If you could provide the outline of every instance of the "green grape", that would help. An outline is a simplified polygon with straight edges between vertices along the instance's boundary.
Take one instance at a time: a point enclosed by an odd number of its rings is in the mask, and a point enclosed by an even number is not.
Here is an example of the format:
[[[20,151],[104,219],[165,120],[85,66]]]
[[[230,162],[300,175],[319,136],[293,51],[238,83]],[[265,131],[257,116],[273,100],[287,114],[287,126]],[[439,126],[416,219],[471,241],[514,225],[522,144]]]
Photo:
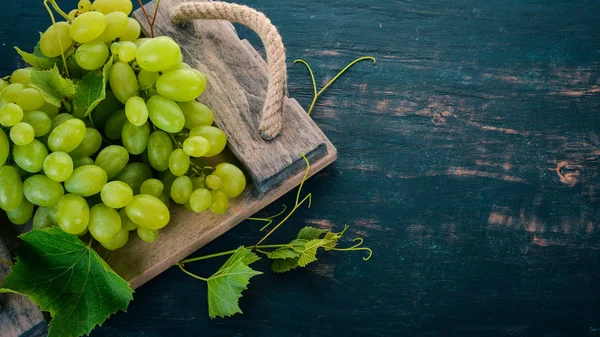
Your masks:
[[[131,0],[95,0],[92,5],[92,10],[100,12],[104,14],[107,14],[118,11],[128,15],[130,14],[133,8],[133,4],[132,4]]]
[[[213,114],[209,108],[205,105],[196,101],[191,101],[189,102],[178,103],[185,117],[185,127],[190,130],[197,126],[209,126],[213,124],[214,120]]]
[[[52,220],[49,214],[49,208],[45,207],[38,207],[33,217],[33,228],[42,229],[49,228],[53,226]]]
[[[147,229],[142,227],[138,227],[137,230],[138,237],[143,241],[148,243],[152,243],[156,241],[157,240],[159,235],[159,231],[157,230]]]
[[[86,131],[86,125],[82,120],[73,118],[66,121],[55,128],[50,134],[48,141],[49,148],[53,151],[59,151],[68,153],[74,150],[81,144],[85,137]]]
[[[218,165],[212,175],[218,176],[221,180],[221,185],[218,189],[230,198],[234,198],[240,195],[245,189],[247,184],[245,175],[239,168],[232,164],[228,163],[222,163]]]
[[[99,12],[90,11],[79,15],[71,24],[70,31],[70,35],[72,39],[80,43],[87,43],[95,40],[101,36],[107,26],[105,15]]]
[[[24,111],[28,111],[35,110],[41,108],[45,104],[45,100],[41,93],[37,89],[33,88],[25,88],[18,93],[15,99],[15,103],[21,107]]]
[[[34,205],[24,198],[21,203],[17,208],[9,210],[6,213],[8,218],[13,224],[18,225],[25,225],[28,221],[32,219],[34,210]]]
[[[107,120],[111,114],[118,110],[122,108],[122,105],[115,96],[110,90],[106,90],[106,98],[100,102],[90,115],[93,121],[95,126],[103,126],[106,124]],[[120,131],[119,136],[120,138]]]
[[[206,77],[199,77],[197,74],[190,70],[184,69],[177,70],[166,73],[160,76],[156,84],[156,87],[159,94],[165,97],[178,102],[187,102],[195,99],[202,94],[206,87]]]
[[[138,227],[142,227],[148,229],[155,229],[153,230],[164,228],[168,223],[170,219],[170,214],[166,205],[157,198],[150,195],[141,194],[133,197],[133,199],[126,207],[126,211],[127,215]]]
[[[221,178],[218,176],[213,174],[206,176],[205,182],[207,187],[213,190],[219,190],[222,184]]]
[[[145,151],[147,146],[150,134],[150,124],[146,123],[141,126],[136,126],[132,124],[127,120],[123,126],[122,133],[122,139],[123,145],[130,153],[134,155],[138,155]]]
[[[5,133],[1,128],[0,130],[0,167],[2,167],[6,162],[8,158],[10,150],[10,146],[8,138]]]
[[[134,194],[139,194],[142,183],[148,179],[152,178],[152,172],[150,168],[146,165],[142,163],[128,163],[125,167],[114,179],[115,180],[122,181],[128,184],[132,189]]]
[[[50,129],[51,129],[52,121],[48,115],[41,111],[36,110],[32,111],[28,111],[23,114],[22,122],[26,123],[32,126],[34,130],[34,136],[39,137],[43,136],[49,133]]]
[[[45,207],[48,211],[48,215],[53,226],[54,226],[58,225],[57,212],[57,204],[52,205],[54,206]],[[40,207],[42,207],[41,205]]]
[[[134,60],[136,58],[137,46],[136,44],[130,41],[124,41],[120,43],[118,54],[120,60],[124,62],[130,62]]]
[[[140,46],[149,41],[153,39],[151,38],[139,38],[134,41],[133,42],[138,46],[138,50]],[[136,56],[137,58],[137,54],[136,52]]]
[[[48,207],[57,204],[64,194],[63,186],[59,183],[52,180],[44,175],[39,174],[30,177],[25,180],[23,184],[23,194],[30,202],[38,206]]]
[[[66,194],[59,201],[56,208],[56,216],[58,225],[60,226],[62,230],[69,234],[77,235],[82,233],[87,230],[90,219],[90,210],[87,201],[81,196],[74,194]]]
[[[23,184],[17,169],[11,166],[2,166],[0,169],[0,208],[6,211],[19,207],[23,199]]]
[[[99,241],[102,246],[106,249],[112,251],[119,249],[125,246],[127,243],[129,239],[129,231],[124,229],[121,229],[115,236],[110,239],[106,241]]]
[[[50,119],[51,119],[57,116],[59,112],[60,108],[55,106],[51,104],[46,102],[39,110],[47,114]]]
[[[148,88],[154,86],[160,76],[158,72],[146,71],[147,70],[142,70],[138,73],[138,77],[139,85],[143,88]]]
[[[124,207],[130,202],[133,197],[133,192],[130,186],[124,182],[118,181],[113,181],[108,183],[102,188],[101,195],[102,202],[106,205],[112,208],[119,209]]]
[[[66,180],[64,184],[65,189],[70,193],[77,194],[87,198],[100,192],[102,188],[107,182],[107,174],[101,167],[94,165],[85,165],[75,169],[69,179]]]
[[[182,55],[180,46],[172,39],[168,37],[162,36],[147,41],[138,47],[137,55],[136,59],[140,67],[145,70],[158,72],[169,68],[182,62]]]
[[[211,157],[216,155],[222,152],[226,146],[227,140],[226,136],[224,132],[218,128],[211,126],[198,126],[190,130],[189,137],[193,137],[200,136],[206,138],[210,143],[210,150],[203,156],[207,157]]]
[[[172,174],[169,169],[169,171],[161,172],[160,178],[163,183],[164,188],[163,189],[163,193],[164,193],[168,196],[170,196],[171,187],[174,181],[177,177]]]
[[[195,137],[190,137],[184,141],[183,146],[183,151],[191,157],[196,157],[196,158],[204,156],[211,150],[211,145],[209,141],[205,138],[200,136],[193,136]]]
[[[125,30],[119,37],[120,41],[132,41],[132,42],[138,39],[140,35],[141,31],[141,29],[140,25],[136,20],[132,18],[128,18],[128,22],[127,26]]]
[[[43,163],[48,154],[47,150],[43,143],[36,139],[34,139],[31,143],[21,146],[15,145],[13,148],[13,159],[16,164],[21,168],[26,171],[30,173],[35,173],[41,171],[43,167]]]
[[[62,152],[54,152],[49,155],[45,158],[43,165],[43,169],[46,176],[55,181],[60,182],[64,182],[70,177],[73,172],[73,161],[71,157],[66,153]]]
[[[78,3],[78,8],[79,12],[83,13],[88,12],[92,9],[92,3],[88,0],[80,0]]]
[[[127,209],[123,208],[119,211],[119,215],[121,219],[122,229],[129,231],[132,231],[137,229],[138,228],[136,224],[127,217],[126,210]]]
[[[68,18],[72,21],[78,16],[79,12],[77,9],[74,9],[70,11],[67,16],[68,16]]]
[[[169,169],[169,160],[170,156],[173,151],[173,145],[171,139],[169,135],[163,131],[158,130],[152,133],[148,139],[147,148],[148,157],[151,165],[155,170],[160,171],[165,171]]]
[[[82,157],[74,159],[73,160],[73,168],[75,169],[82,166],[89,165],[94,165],[94,161],[92,158],[88,157]]]
[[[191,163],[190,158],[182,149],[175,149],[170,155],[168,164],[170,170],[173,175],[177,176],[181,176],[187,173],[189,169]]]
[[[33,127],[29,124],[24,122],[20,122],[11,127],[10,134],[10,138],[14,144],[19,146],[26,145],[30,143],[34,140],[35,135],[35,131]]]
[[[212,203],[212,196],[210,191],[204,188],[197,188],[190,196],[189,201],[189,205],[192,211],[197,213],[201,213],[209,209]]]
[[[100,167],[103,168],[107,175],[108,180],[111,180],[121,172],[129,162],[129,153],[124,147],[116,145],[111,145],[106,147],[100,152],[96,158],[95,164]]]
[[[164,188],[164,184],[160,180],[152,178],[147,180],[143,182],[140,188],[140,194],[146,194],[151,195],[158,198],[163,192]]]
[[[112,42],[110,46],[110,52],[114,55],[118,55],[120,46],[122,44],[119,42]]]
[[[74,118],[71,114],[65,113],[61,113],[52,118],[52,123],[51,127],[50,132],[57,128],[57,127],[61,125],[65,122]]]
[[[181,131],[185,124],[185,118],[179,106],[173,101],[159,95],[154,95],[147,102],[147,106],[150,120],[159,128],[169,133],[177,133]]]
[[[0,92],[6,88],[9,84],[8,82],[2,79],[0,79]]]
[[[108,46],[107,48],[106,44],[100,41],[91,41],[93,42],[88,42],[81,45],[77,49],[75,53],[75,58],[77,65],[83,69],[91,71],[102,68],[108,59],[109,53]]]
[[[97,129],[87,127],[86,130],[85,136],[83,140],[79,146],[69,153],[73,157],[88,157],[93,155],[99,150],[102,145],[102,135]]]
[[[163,192],[158,198],[168,209],[170,206],[170,200],[169,196],[165,193]]]
[[[211,204],[208,208],[215,214],[224,214],[227,210],[229,206],[228,199],[228,198],[224,193],[218,190],[215,190],[211,191]]]
[[[121,139],[122,134],[123,126],[127,120],[127,118],[124,110],[118,110],[110,115],[107,120],[104,126],[104,133],[107,138],[111,140],[116,140]]]
[[[3,89],[0,95],[0,98],[4,104],[9,103],[14,103],[16,100],[17,95],[23,90],[25,89],[25,85],[24,85],[20,83],[14,83],[7,86],[7,87]]]
[[[180,176],[175,179],[171,187],[170,195],[174,202],[183,205],[187,203],[193,191],[193,186],[192,182],[190,178],[186,176]]]
[[[207,187],[205,181],[205,176],[193,176],[195,177],[191,177],[193,185],[194,190]]]
[[[147,122],[148,118],[148,110],[145,102],[142,98],[137,96],[132,96],[134,97],[129,98],[126,104],[125,109],[125,113],[127,118],[129,122],[135,126],[141,126]]]
[[[182,69],[187,70],[189,70],[193,68],[188,64],[184,62],[179,63],[161,72],[163,73],[167,73],[173,71]]]
[[[126,31],[128,24],[128,16],[121,12],[113,12],[105,15],[106,24],[106,28],[97,40],[104,42],[109,42],[114,40]]]
[[[137,78],[134,71],[128,63],[122,62],[116,62],[111,68],[109,75],[109,80],[110,88],[121,103],[125,104],[130,97],[137,96],[138,92],[138,85]]]
[[[40,40],[40,51],[47,57],[52,58],[60,56],[72,46],[73,42],[70,33],[71,26],[66,22],[57,22],[48,28],[43,34]]]
[[[0,109],[0,124],[7,127],[13,126],[21,121],[23,117],[23,111],[21,107],[13,103],[9,103],[1,106]]]
[[[31,74],[31,69],[29,68],[22,68],[14,71],[11,76],[10,81],[12,83],[19,83],[27,86],[30,82]]]
[[[110,240],[121,231],[122,226],[120,217],[117,211],[101,203],[99,203],[91,208],[88,229],[93,238],[101,242]]]

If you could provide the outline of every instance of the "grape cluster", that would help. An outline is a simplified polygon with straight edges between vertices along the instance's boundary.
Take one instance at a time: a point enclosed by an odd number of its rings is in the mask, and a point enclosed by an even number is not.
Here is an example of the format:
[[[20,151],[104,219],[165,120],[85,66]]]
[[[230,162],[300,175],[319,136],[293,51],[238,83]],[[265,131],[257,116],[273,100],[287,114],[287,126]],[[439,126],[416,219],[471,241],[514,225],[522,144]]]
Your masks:
[[[89,234],[106,248],[112,250],[123,247],[134,229],[143,241],[153,242],[170,220],[169,206],[171,201],[197,213],[209,210],[216,214],[223,214],[228,210],[229,199],[239,196],[247,186],[243,171],[232,164],[224,162],[212,167],[204,165],[201,158],[216,156],[225,149],[227,140],[223,131],[213,125],[213,114],[208,107],[195,100],[206,88],[206,76],[183,62],[180,46],[169,37],[140,38],[140,24],[128,16],[132,10],[131,0],[81,0],[77,8],[69,13],[72,22],[56,22],[44,32],[40,41],[41,52],[49,58],[67,55],[67,63],[75,82],[89,72],[104,68],[111,58],[114,62],[109,71],[106,97],[87,117],[64,102],[59,109],[47,103],[42,93],[29,84],[33,68],[18,69],[10,77],[9,83],[0,79],[0,206],[14,224],[25,224],[33,218],[33,225],[38,229],[57,225],[68,233],[78,235]]]

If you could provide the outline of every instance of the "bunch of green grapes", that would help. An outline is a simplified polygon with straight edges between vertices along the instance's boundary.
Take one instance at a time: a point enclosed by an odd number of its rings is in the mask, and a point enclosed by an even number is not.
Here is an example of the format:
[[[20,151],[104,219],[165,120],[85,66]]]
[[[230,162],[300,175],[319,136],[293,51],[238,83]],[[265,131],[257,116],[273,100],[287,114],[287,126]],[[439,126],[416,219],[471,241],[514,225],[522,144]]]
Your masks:
[[[169,205],[173,202],[197,213],[209,211],[219,215],[228,211],[229,199],[239,196],[246,188],[245,174],[235,165],[224,162],[212,167],[202,164],[202,158],[215,157],[225,149],[227,140],[224,132],[213,125],[213,114],[208,107],[196,101],[206,88],[206,76],[183,62],[180,46],[169,37],[140,38],[140,24],[128,16],[133,8],[130,0],[81,0],[77,8],[70,12],[71,22],[58,22],[47,29],[40,39],[40,50],[48,57],[66,56],[72,80],[77,81],[88,72],[103,68],[111,57],[115,60],[109,71],[106,98],[87,117],[74,110],[68,101],[58,109],[47,103],[41,92],[29,85],[32,69],[28,68],[16,70],[8,81],[0,81],[0,206],[14,224],[24,224],[32,220],[36,228],[58,226],[68,233],[78,235],[89,234],[106,248],[112,250],[123,247],[134,230],[143,241],[153,242],[170,220]]]

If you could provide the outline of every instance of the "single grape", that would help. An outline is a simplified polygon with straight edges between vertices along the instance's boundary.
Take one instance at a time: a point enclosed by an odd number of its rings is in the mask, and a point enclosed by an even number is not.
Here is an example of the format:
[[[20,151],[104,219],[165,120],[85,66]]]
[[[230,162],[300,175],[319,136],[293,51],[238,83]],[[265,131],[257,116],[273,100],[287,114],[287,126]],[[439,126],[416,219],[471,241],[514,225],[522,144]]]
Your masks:
[[[110,46],[110,52],[114,55],[118,55],[120,46],[122,44],[119,42],[112,42]]]
[[[77,194],[86,197],[91,196],[100,192],[102,188],[107,182],[107,174],[101,167],[94,165],[85,165],[75,169],[69,179],[66,180],[64,184],[66,190],[70,193]]]
[[[151,195],[158,198],[163,192],[164,188],[164,184],[160,180],[152,178],[147,180],[143,182],[140,188],[140,194],[146,194]]]
[[[134,194],[139,194],[142,183],[148,179],[152,178],[152,170],[146,165],[142,163],[128,163],[125,167],[114,179],[115,180],[122,181],[128,184],[132,189]]]
[[[74,118],[71,114],[65,113],[61,113],[52,118],[52,123],[50,131],[51,132],[59,126],[63,124],[65,122]]]
[[[23,199],[18,207],[14,209],[8,210],[6,213],[8,218],[13,224],[18,225],[25,225],[28,221],[32,219],[34,210],[34,205],[27,200]]]
[[[59,182],[63,182],[67,180],[71,175],[73,171],[73,161],[71,157],[66,153],[62,152],[54,152],[49,155],[44,159],[43,169],[46,176],[55,181]]]
[[[121,139],[122,134],[123,126],[127,120],[126,114],[124,110],[118,110],[110,115],[107,120],[104,126],[104,132],[106,137],[111,140],[116,140]]]
[[[71,26],[66,22],[57,22],[48,28],[43,34],[40,40],[40,51],[47,57],[52,58],[60,56],[72,46],[73,42],[70,32]]]
[[[44,175],[38,174],[39,175],[34,175],[26,179],[23,184],[23,194],[30,202],[38,206],[48,207],[57,204],[64,194],[63,186],[59,183],[52,180]]]
[[[247,184],[245,175],[239,168],[232,164],[228,163],[222,163],[217,165],[213,174],[221,179],[221,185],[218,189],[225,194],[230,198],[234,198],[240,195],[245,189]]]
[[[123,208],[119,211],[119,215],[121,219],[122,229],[129,231],[132,231],[137,229],[138,228],[136,224],[127,217],[126,210],[127,209]]]
[[[219,190],[222,184],[221,178],[218,176],[213,174],[206,176],[205,182],[207,187],[213,190]]]
[[[74,9],[70,11],[67,16],[68,16],[68,18],[72,21],[78,16],[79,12],[77,9]]]
[[[159,231],[157,230],[147,229],[142,227],[138,227],[137,230],[138,237],[143,241],[148,243],[152,243],[156,241],[157,240],[159,235]]]
[[[160,175],[160,179],[163,183],[164,188],[163,189],[163,193],[164,193],[168,196],[170,196],[171,191],[171,187],[174,181],[177,177],[172,174],[169,169],[169,171],[161,172]]]
[[[184,141],[183,146],[183,151],[191,157],[196,157],[196,158],[204,156],[211,150],[211,146],[210,142],[206,138],[199,136],[193,136],[195,137],[190,137]]]
[[[35,131],[33,127],[29,124],[24,122],[20,122],[11,127],[10,133],[10,137],[14,144],[19,146],[26,145],[30,143],[34,140],[35,136]]]
[[[127,243],[129,239],[129,231],[124,229],[121,229],[115,236],[110,239],[106,241],[99,241],[102,246],[106,249],[112,251],[119,249],[125,246]]]
[[[99,203],[91,208],[88,229],[93,238],[101,242],[110,240],[121,231],[122,226],[120,217],[117,211],[101,203]]]
[[[189,102],[178,103],[185,117],[185,127],[190,130],[197,126],[209,126],[213,124],[214,120],[213,114],[211,110],[205,105],[196,101],[191,101]]]
[[[102,144],[102,135],[97,129],[87,127],[86,130],[85,136],[83,140],[79,146],[69,153],[73,157],[87,157],[91,156],[97,152],[100,148]]]
[[[48,155],[48,151],[42,142],[36,139],[34,139],[31,143],[22,146],[16,145],[13,148],[13,153],[12,153],[14,162],[21,168],[26,171],[30,173],[36,173],[42,170],[43,166],[43,162]]]
[[[45,104],[45,100],[41,93],[37,89],[33,88],[25,88],[18,93],[15,99],[15,103],[21,107],[24,111],[28,111],[35,110],[41,108]]]
[[[166,205],[157,198],[150,195],[142,194],[133,197],[133,199],[126,207],[127,215],[137,226],[149,229],[160,229],[165,227],[168,223],[170,219],[170,214]]]
[[[170,170],[173,175],[177,176],[181,176],[187,173],[191,164],[189,155],[188,155],[181,149],[175,149],[170,155],[168,164]]]
[[[159,94],[165,97],[178,102],[187,102],[195,99],[202,94],[206,87],[206,79],[204,76],[200,77],[193,71],[186,69],[178,69],[180,70],[171,71],[160,76],[156,84],[156,87]]]
[[[134,97],[129,98],[126,104],[125,109],[125,113],[129,122],[135,126],[141,126],[147,122],[148,118],[148,110],[145,102],[142,98],[137,96],[132,96]]]
[[[45,207],[38,207],[33,217],[33,228],[42,229],[49,228],[53,226],[52,220],[50,217],[49,212],[49,208]]]
[[[109,53],[108,46],[107,48],[106,44],[100,41],[92,41],[80,45],[77,49],[75,53],[75,59],[78,65],[83,69],[91,71],[102,68],[108,59]]]
[[[129,98],[138,95],[138,85],[137,78],[134,71],[128,63],[122,62],[116,62],[111,68],[109,75],[109,80],[110,88],[121,103],[125,104]]]
[[[207,188],[205,181],[205,176],[193,176],[195,177],[191,177],[193,185],[194,190],[201,188]]]
[[[226,146],[227,140],[226,136],[224,132],[218,128],[211,126],[198,126],[190,130],[189,137],[201,136],[207,139],[210,143],[210,150],[203,156],[207,157],[211,157],[216,155],[222,152]]]
[[[0,167],[2,167],[6,162],[8,158],[10,150],[10,146],[8,138],[5,133],[1,128],[0,130]]]
[[[92,5],[92,10],[100,12],[104,14],[107,14],[118,11],[128,15],[130,14],[133,8],[133,4],[132,4],[131,0],[95,0]]]
[[[133,192],[130,186],[124,182],[118,181],[113,181],[108,183],[102,188],[101,195],[102,202],[109,207],[117,209],[125,207],[129,203],[133,197]]]
[[[132,41],[132,42],[138,39],[140,35],[141,31],[141,29],[140,25],[136,20],[132,18],[128,18],[128,23],[127,27],[123,33],[119,37],[120,41]]]
[[[39,110],[47,114],[50,119],[51,117],[51,119],[55,117],[59,114],[59,107],[57,107],[51,104],[46,102]]]
[[[163,71],[162,72],[162,73],[166,73],[177,70],[184,69],[185,69],[189,70],[193,68],[188,64],[184,62],[179,63]]]
[[[197,188],[190,196],[189,201],[189,205],[192,211],[197,213],[201,213],[207,210],[211,206],[212,202],[212,196],[210,191],[204,188]]]
[[[145,70],[158,72],[169,68],[182,62],[182,55],[180,46],[172,39],[168,37],[163,36],[148,40],[138,47],[136,59],[140,67]]]
[[[104,148],[98,155],[96,159],[95,164],[100,167],[103,168],[107,175],[108,180],[111,180],[121,172],[129,162],[129,153],[124,147],[116,145],[111,145]]]
[[[0,124],[7,127],[13,126],[21,121],[23,117],[23,111],[21,107],[16,104],[12,103],[1,105],[0,110]]]
[[[73,118],[66,121],[55,128],[50,134],[48,141],[49,148],[53,151],[59,151],[68,153],[76,149],[81,144],[85,137],[86,131],[86,125],[82,120]]]
[[[83,13],[88,12],[92,9],[92,2],[91,4],[90,0],[80,0],[78,3],[78,8],[79,12]]]
[[[34,136],[39,137],[43,136],[49,133],[50,129],[51,129],[52,121],[48,115],[41,111],[36,110],[32,111],[28,111],[23,114],[22,122],[26,123],[32,126],[34,130]]]
[[[181,109],[175,102],[159,95],[154,95],[147,102],[147,106],[150,120],[160,129],[169,133],[176,133],[181,131],[185,124],[185,118]]]
[[[73,194],[65,194],[60,200],[57,205],[56,218],[57,216],[57,222],[61,229],[67,233],[77,235],[87,230],[90,218],[90,210],[87,201],[81,196]]]
[[[10,78],[10,82],[14,84],[15,83],[19,83],[27,86],[30,82],[31,74],[31,69],[29,68],[20,68],[22,69],[18,69],[13,72]]]
[[[70,30],[70,35],[72,39],[80,43],[85,43],[93,41],[100,37],[107,26],[105,15],[99,12],[91,11],[80,15],[71,23]]]
[[[170,207],[170,199],[168,195],[164,192],[157,198],[168,208]]]
[[[55,204],[52,206],[45,207],[48,211],[48,215],[53,226],[54,226],[58,225],[57,210],[57,204]]]
[[[23,199],[23,184],[17,169],[9,165],[0,167],[0,208],[6,211],[18,208]]]
[[[218,190],[215,190],[211,191],[211,198],[212,202],[209,208],[214,214],[225,214],[229,206],[228,199],[228,197],[222,192]]]
[[[132,124],[127,120],[123,126],[122,133],[122,139],[123,145],[127,150],[130,153],[134,155],[138,155],[145,151],[148,144],[149,139],[150,135],[150,124],[146,123],[141,126],[136,126]]]
[[[147,153],[151,166],[156,170],[161,172],[169,169],[169,162],[170,156],[173,151],[173,145],[171,139],[169,135],[163,131],[159,130],[152,133],[149,138],[147,144]]]
[[[122,42],[121,42],[119,47],[118,54],[120,61],[126,62],[130,62],[134,60],[136,56],[137,49],[137,45],[134,43],[130,41],[124,41]]]
[[[25,85],[24,85],[20,83],[14,83],[7,86],[2,91],[0,95],[0,98],[3,104],[11,103],[15,103],[17,95],[23,90],[25,89]]]
[[[106,98],[100,102],[90,115],[93,121],[95,126],[101,127],[105,125],[110,115],[122,108],[122,105],[115,96],[110,90],[106,90]],[[119,134],[120,137],[120,131]]]
[[[128,16],[121,12],[112,12],[105,15],[106,24],[106,28],[97,40],[104,42],[109,42],[115,40],[118,36],[122,35],[126,31],[128,24]]]
[[[4,89],[9,85],[9,82],[5,81],[4,79],[0,79],[0,92]]]
[[[183,205],[187,203],[193,191],[193,186],[192,182],[190,178],[186,176],[180,176],[175,179],[171,187],[170,195],[174,202]]]
[[[79,158],[73,159],[73,167],[74,169],[78,168],[82,166],[89,165],[94,165],[94,161],[92,158],[88,157],[81,157]]]
[[[158,72],[147,71],[145,70],[141,70],[138,74],[138,80],[140,87],[144,88],[148,88],[154,86],[160,76]]]

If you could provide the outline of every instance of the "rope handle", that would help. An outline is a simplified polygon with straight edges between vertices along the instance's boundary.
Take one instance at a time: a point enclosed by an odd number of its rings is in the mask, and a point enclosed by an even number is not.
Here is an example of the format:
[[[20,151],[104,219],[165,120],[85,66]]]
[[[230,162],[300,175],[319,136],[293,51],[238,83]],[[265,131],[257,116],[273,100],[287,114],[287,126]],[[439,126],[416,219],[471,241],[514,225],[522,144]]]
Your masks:
[[[242,24],[256,32],[261,39],[265,47],[270,73],[266,99],[263,108],[259,128],[260,135],[265,140],[270,140],[274,138],[280,133],[283,122],[282,118],[284,99],[286,97],[287,77],[286,59],[284,46],[281,37],[276,28],[264,14],[246,6],[223,2],[186,2],[178,6],[173,13],[172,19],[176,24],[191,20],[200,19],[225,20]]]

